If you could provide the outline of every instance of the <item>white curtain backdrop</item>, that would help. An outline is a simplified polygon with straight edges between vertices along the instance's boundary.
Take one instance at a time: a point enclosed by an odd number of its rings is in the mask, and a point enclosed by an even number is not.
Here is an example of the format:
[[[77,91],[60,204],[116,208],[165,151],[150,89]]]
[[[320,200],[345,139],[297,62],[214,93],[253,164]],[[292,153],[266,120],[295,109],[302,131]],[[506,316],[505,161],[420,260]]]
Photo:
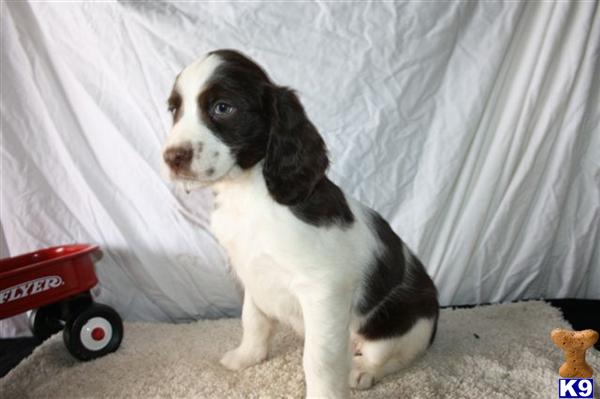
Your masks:
[[[419,255],[438,286],[442,305],[479,303],[543,297],[600,298],[600,10],[596,1],[571,2],[251,3],[50,3],[2,2],[1,225],[11,255],[64,243],[91,242],[100,244],[106,254],[96,267],[101,281],[98,300],[115,306],[126,319],[179,321],[239,314],[240,295],[228,269],[225,254],[208,230],[212,197],[207,189],[188,194],[160,179],[160,148],[171,124],[165,105],[175,74],[202,54],[218,47],[242,50],[263,65],[277,83],[296,88],[310,117],[327,141],[332,161],[329,176],[355,197],[380,212]]]

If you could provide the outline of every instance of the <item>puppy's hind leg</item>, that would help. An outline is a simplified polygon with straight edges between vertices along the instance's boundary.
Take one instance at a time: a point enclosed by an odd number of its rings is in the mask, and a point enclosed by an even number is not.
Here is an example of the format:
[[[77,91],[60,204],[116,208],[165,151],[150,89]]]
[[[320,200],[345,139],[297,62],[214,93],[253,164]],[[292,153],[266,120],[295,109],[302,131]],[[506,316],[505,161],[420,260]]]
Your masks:
[[[388,375],[396,372],[407,366],[421,354],[426,350],[429,345],[434,325],[434,321],[429,319],[419,319],[411,329],[404,334],[398,337],[370,341],[365,339],[361,345],[361,355],[354,357],[352,368],[350,375],[350,387],[356,389],[368,389],[377,381]]]
[[[231,370],[240,370],[259,363],[263,361],[267,358],[270,338],[271,338],[274,326],[274,321],[264,314],[261,310],[257,308],[247,290],[244,295],[244,302],[242,312],[242,318],[243,334],[242,341],[238,348],[228,351],[222,358],[220,362],[223,366]]]

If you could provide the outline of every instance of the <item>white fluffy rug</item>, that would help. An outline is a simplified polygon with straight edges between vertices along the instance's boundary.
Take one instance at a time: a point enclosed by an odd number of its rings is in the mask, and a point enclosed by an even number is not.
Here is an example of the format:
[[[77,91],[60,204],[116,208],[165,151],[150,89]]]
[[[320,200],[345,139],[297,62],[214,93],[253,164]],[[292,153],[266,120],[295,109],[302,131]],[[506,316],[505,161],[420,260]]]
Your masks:
[[[236,346],[242,334],[239,319],[203,321],[185,325],[126,323],[124,340],[120,349],[114,354],[86,363],[74,360],[64,348],[60,334],[53,337],[35,350],[33,354],[0,381],[0,398],[72,398],[76,397],[117,398],[185,397],[190,398],[298,398],[304,395],[303,375],[301,368],[301,341],[286,330],[280,330],[275,337],[270,357],[266,362],[240,372],[229,372],[217,363],[224,352]],[[436,341],[425,356],[400,373],[387,377],[370,390],[353,392],[353,398],[556,398],[558,371],[563,355],[552,344],[548,333],[555,327],[571,328],[558,311],[542,301],[525,303],[487,306],[481,308],[442,311]],[[588,352],[588,362],[600,373],[600,354],[591,348]]]

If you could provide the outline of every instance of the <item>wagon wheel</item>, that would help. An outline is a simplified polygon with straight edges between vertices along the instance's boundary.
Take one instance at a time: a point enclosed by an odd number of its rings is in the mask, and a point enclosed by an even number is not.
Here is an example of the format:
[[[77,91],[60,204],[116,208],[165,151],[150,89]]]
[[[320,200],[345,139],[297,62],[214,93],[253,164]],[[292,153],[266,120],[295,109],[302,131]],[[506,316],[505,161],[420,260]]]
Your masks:
[[[50,305],[33,310],[29,316],[29,324],[34,336],[43,341],[63,329],[64,324],[60,319],[60,308]]]
[[[123,335],[123,325],[122,320],[117,312],[108,306],[96,303],[93,303],[81,313],[69,319],[66,324],[63,333],[63,339],[67,348],[73,356],[81,360],[88,360],[102,356],[115,351],[120,345]]]

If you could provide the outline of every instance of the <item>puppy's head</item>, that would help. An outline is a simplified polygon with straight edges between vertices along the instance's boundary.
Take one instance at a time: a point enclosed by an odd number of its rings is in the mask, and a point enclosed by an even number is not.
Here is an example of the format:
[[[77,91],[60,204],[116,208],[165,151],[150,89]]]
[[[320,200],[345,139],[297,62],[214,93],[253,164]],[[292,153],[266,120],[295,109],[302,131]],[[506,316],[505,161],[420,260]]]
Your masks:
[[[324,175],[328,161],[324,142],[306,115],[296,95],[289,89],[274,85],[264,71],[256,63],[237,52],[230,50],[218,50],[188,66],[178,75],[168,101],[169,109],[173,116],[173,126],[164,147],[163,156],[164,163],[172,180],[204,184],[209,184],[224,178],[234,169],[249,169],[264,159],[263,172],[269,191],[275,200],[283,204],[294,204],[308,197],[316,184]]]

